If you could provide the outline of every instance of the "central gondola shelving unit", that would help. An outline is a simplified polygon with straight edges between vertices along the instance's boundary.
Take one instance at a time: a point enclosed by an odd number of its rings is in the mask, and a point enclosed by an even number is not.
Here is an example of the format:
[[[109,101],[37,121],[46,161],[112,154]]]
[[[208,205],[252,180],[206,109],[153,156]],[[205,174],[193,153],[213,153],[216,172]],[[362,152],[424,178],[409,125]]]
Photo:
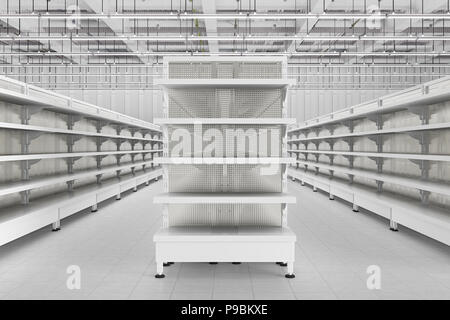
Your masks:
[[[155,158],[155,163],[163,165],[165,193],[155,196],[154,202],[163,205],[163,226],[154,236],[156,251],[157,278],[164,278],[163,266],[170,266],[171,262],[208,262],[213,263],[274,262],[287,267],[287,278],[294,278],[295,243],[297,237],[287,226],[287,205],[296,202],[296,198],[287,193],[287,166],[295,161],[287,156],[287,127],[295,123],[295,119],[286,118],[286,102],[287,88],[294,83],[287,79],[286,58],[239,58],[221,57],[204,59],[171,57],[164,60],[166,78],[156,82],[164,91],[164,106],[165,118],[153,120],[162,127],[164,140],[164,157]]]

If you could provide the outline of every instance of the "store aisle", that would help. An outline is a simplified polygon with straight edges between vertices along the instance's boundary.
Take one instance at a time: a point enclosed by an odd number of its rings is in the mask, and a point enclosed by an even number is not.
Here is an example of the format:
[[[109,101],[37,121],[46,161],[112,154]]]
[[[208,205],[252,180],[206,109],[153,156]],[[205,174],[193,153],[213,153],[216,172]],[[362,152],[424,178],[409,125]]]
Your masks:
[[[400,226],[400,232],[395,233],[388,230],[388,222],[371,213],[353,213],[348,205],[337,200],[331,201],[321,193],[313,193],[311,188],[290,181],[289,191],[298,197],[298,204],[289,207],[290,226],[298,235],[295,270],[296,278],[292,280],[284,279],[285,269],[273,264],[225,264],[211,265],[202,263],[188,264],[177,264],[165,269],[166,279],[155,279],[153,233],[161,226],[161,206],[152,204],[152,196],[162,191],[161,183],[152,184],[136,193],[127,193],[120,202],[112,200],[100,206],[97,213],[83,212],[63,221],[61,232],[53,233],[47,228],[0,248],[0,299],[128,299],[210,299],[344,299],[348,298],[367,299],[399,298],[416,299],[450,299],[450,248]],[[368,276],[366,269],[372,265],[379,266],[381,273],[381,290],[368,290],[366,283]],[[79,267],[81,272],[81,290],[68,290],[67,283],[69,266]]]

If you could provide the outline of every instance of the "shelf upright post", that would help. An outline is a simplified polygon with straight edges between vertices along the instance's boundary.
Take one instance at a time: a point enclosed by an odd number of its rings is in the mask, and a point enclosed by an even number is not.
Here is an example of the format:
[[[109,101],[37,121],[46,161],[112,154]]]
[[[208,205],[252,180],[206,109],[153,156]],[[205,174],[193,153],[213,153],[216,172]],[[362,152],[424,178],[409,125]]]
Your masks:
[[[384,140],[382,135],[377,134],[373,136],[369,136],[369,140],[370,139],[376,143],[377,149],[377,153],[381,153],[383,152],[383,148]],[[377,114],[373,116],[368,116],[368,119],[374,122],[375,122],[378,131],[382,130],[383,128],[384,122],[383,115],[381,114]],[[377,166],[377,172],[381,174],[382,174],[383,171],[384,159],[379,157],[372,158],[375,162]],[[377,186],[377,192],[381,194],[383,186],[383,181],[376,180]]]
[[[420,144],[422,154],[429,154],[429,149],[431,141],[430,136],[430,132],[423,131],[421,132],[411,132],[410,136],[417,140]],[[417,106],[408,108],[408,111],[415,114],[419,116],[422,125],[428,125],[433,111],[430,110],[430,106],[426,105],[424,106]],[[412,161],[418,165],[421,171],[421,179],[425,181],[429,181],[429,174],[431,167],[430,161],[423,160],[421,161]],[[420,190],[421,202],[426,205],[429,205],[429,200],[430,192],[424,190]]]

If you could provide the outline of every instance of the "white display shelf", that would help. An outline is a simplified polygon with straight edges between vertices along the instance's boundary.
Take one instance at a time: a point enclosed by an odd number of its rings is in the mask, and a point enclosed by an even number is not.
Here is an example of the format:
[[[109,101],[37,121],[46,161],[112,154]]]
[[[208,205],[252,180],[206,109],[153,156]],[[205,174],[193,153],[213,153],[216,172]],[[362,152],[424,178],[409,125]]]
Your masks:
[[[19,115],[21,123],[12,123],[0,122],[0,130],[13,130],[19,133],[20,154],[0,154],[0,164],[13,162],[19,166],[21,181],[7,181],[0,185],[0,196],[6,196],[16,193],[20,194],[21,204],[1,209],[0,222],[0,245],[11,241],[52,223],[55,230],[59,229],[59,221],[67,216],[91,206],[96,210],[97,203],[113,196],[120,198],[120,193],[130,189],[137,190],[137,186],[161,175],[162,171],[151,170],[135,172],[141,167],[152,165],[152,160],[145,160],[145,155],[163,151],[151,149],[159,147],[151,144],[163,143],[160,139],[162,132],[159,126],[53,92],[29,85],[19,81],[0,76],[0,101],[9,103],[19,107],[11,110]],[[43,146],[32,142],[42,134],[50,134],[65,135],[68,152],[30,153],[30,151]],[[67,129],[33,125],[29,124],[34,114],[46,110],[68,116],[61,118],[66,121]],[[67,164],[67,174],[42,175],[31,168],[33,164],[46,159],[65,159]],[[67,183],[67,191],[39,198],[31,198],[30,194],[31,190],[54,186]],[[73,152],[75,141],[84,137],[95,138],[97,151],[81,151]],[[97,167],[74,172],[74,162],[83,157],[96,157]],[[73,130],[76,122],[83,119],[96,120],[95,125],[96,132]],[[135,162],[124,164],[120,163],[121,155],[132,155],[143,154],[141,162]],[[101,151],[102,143],[107,140],[113,140],[117,145],[116,151]],[[101,166],[102,158],[116,155],[117,166]],[[79,188],[74,181],[93,177],[94,182]],[[129,141],[133,150],[120,150],[121,142]],[[111,126],[117,134],[102,133],[102,127]],[[102,179],[102,175],[115,172],[116,179]],[[136,143],[141,143],[142,151],[134,147]],[[132,174],[126,175],[120,173],[126,170],[131,170]],[[122,134],[122,130],[129,131],[129,135]],[[145,149],[146,143],[150,143],[149,149]]]
[[[101,120],[111,124],[125,125],[132,128],[149,130],[160,133],[161,131],[159,126],[128,116],[103,108],[59,94],[15,80],[0,75],[0,100],[2,101],[32,108],[39,107],[59,113],[80,115],[90,119]]]
[[[391,229],[397,230],[397,224],[400,224],[450,246],[450,215],[447,209],[428,205],[424,205],[418,200],[400,195],[396,195],[380,193],[364,185],[358,184],[349,185],[347,181],[343,181],[338,179],[333,179],[302,170],[288,169],[288,175],[304,183],[312,185],[314,189],[320,189],[330,194],[331,200],[335,196],[340,198],[353,204],[354,211],[361,207],[373,212],[389,220]]]
[[[59,229],[61,220],[84,209],[91,207],[93,211],[97,211],[97,205],[101,202],[113,197],[120,200],[121,193],[131,189],[137,190],[138,185],[147,184],[152,180],[159,178],[163,173],[161,169],[141,171],[134,174],[122,175],[120,179],[114,178],[108,179],[99,184],[91,184],[74,189],[72,192],[62,192],[39,198],[33,200],[27,205],[18,205],[2,209],[2,213],[0,216],[0,246],[32,232],[52,224],[54,229]]]
[[[172,125],[185,124],[198,124],[207,125],[211,124],[236,125],[286,125],[293,124],[297,121],[292,118],[155,118],[154,122],[158,124]]]
[[[156,79],[155,84],[168,89],[179,89],[202,88],[234,88],[249,89],[253,88],[272,89],[282,89],[294,85],[297,81],[289,79]]]
[[[234,262],[287,262],[287,278],[294,278],[293,265],[295,258],[295,234],[287,228],[287,204],[296,202],[296,198],[286,193],[286,165],[295,163],[283,153],[277,157],[245,157],[249,152],[236,157],[174,157],[166,156],[156,158],[155,163],[165,165],[165,174],[168,179],[165,185],[165,193],[155,196],[154,203],[163,204],[163,228],[154,235],[156,254],[157,278],[163,278],[163,262]],[[287,80],[287,61],[285,57],[272,57],[266,60],[255,57],[251,59],[231,57],[211,57],[201,62],[205,69],[221,70],[220,74],[228,74],[234,78],[228,79],[208,78],[196,78],[182,79],[170,78],[175,71],[177,76],[198,77],[189,71],[195,59],[164,58],[165,73],[168,79],[158,80],[154,83],[164,89],[165,112],[166,118],[153,120],[169,129],[170,124],[189,129],[193,125],[211,125],[221,130],[223,126],[272,126],[277,125],[285,127],[295,123],[295,119],[279,118],[254,118],[265,111],[260,100],[261,91],[265,90],[277,100],[267,114],[284,116],[287,88],[291,85],[295,84],[295,80]],[[201,165],[205,164],[230,165],[244,164],[265,165],[276,164],[283,165],[279,175],[272,176],[273,182],[280,188],[255,187],[255,192],[239,193],[237,188],[224,188],[225,192],[211,192],[219,190],[211,185],[228,169],[225,165],[217,172],[216,168],[199,167],[172,167],[185,164]],[[245,219],[252,227],[235,226],[221,227],[217,226],[194,228],[189,227],[191,218],[198,225],[210,225],[209,211],[195,210],[186,216],[171,204],[180,204],[183,209],[190,204],[215,204],[218,208],[218,214],[227,214],[228,204],[249,204],[249,211],[258,213],[258,219],[249,214]],[[260,184],[267,180],[254,174],[246,175],[247,168],[241,166],[230,171],[226,179],[245,179],[239,183]],[[205,100],[205,90],[232,89],[241,90],[238,98],[232,95],[223,98],[219,105],[209,98]],[[190,193],[188,183],[172,178],[170,173],[179,169],[194,178],[200,187],[201,193]],[[173,107],[169,102],[174,94],[180,99],[188,93],[187,101],[192,102],[183,107],[183,112],[171,111]],[[261,227],[260,215],[275,217],[270,223],[272,227]],[[241,105],[245,100],[245,118],[232,117],[240,114],[233,105]],[[201,118],[209,115],[209,108],[219,109],[217,115],[227,115],[222,118]],[[174,118],[170,114],[189,115],[194,114],[199,118]],[[167,140],[164,145],[164,155],[170,155],[170,144]],[[282,143],[286,141],[285,136],[287,130],[283,130],[283,134],[276,138]],[[252,79],[244,79],[243,73],[256,76]],[[203,108],[195,108],[195,101],[199,101]],[[281,192],[257,192],[260,190],[276,190]],[[267,90],[281,89],[281,93]],[[168,192],[171,190],[187,191],[185,192]],[[252,89],[257,89],[258,94],[253,93]],[[258,205],[266,205],[263,210]],[[215,92],[217,99],[222,97]],[[174,63],[173,68],[168,66]]]
[[[210,204],[214,203],[221,204],[279,204],[296,203],[296,197],[283,193],[206,193],[172,192],[170,193],[164,193],[154,197],[154,203],[165,204]]]
[[[206,157],[202,158],[190,157],[159,157],[154,159],[154,163],[157,164],[200,164],[225,164],[229,165],[240,164],[247,164],[251,165],[264,164],[294,164],[297,160],[294,158],[285,157],[285,158],[272,157],[250,158],[252,157],[244,158],[246,157],[238,158],[224,158]]]
[[[385,173],[385,174],[367,171],[368,170],[355,169],[333,165],[333,166],[325,164],[298,160],[297,162],[299,165],[322,169],[354,176],[357,177],[361,177],[393,184],[397,185],[440,194],[450,196],[450,185],[448,184],[422,180],[416,178],[412,178],[396,176],[390,173]]]
[[[391,134],[406,133],[428,131],[439,130],[450,129],[450,122],[446,122],[448,123],[443,123],[423,125],[395,128],[362,132],[358,132],[342,134],[331,135],[314,137],[293,139],[288,140],[288,143],[304,142],[315,141],[321,141],[335,139],[333,140],[355,137],[359,137],[370,136]]]
[[[20,181],[4,184],[0,184],[0,196],[21,192],[54,185],[60,183],[79,180],[104,174],[113,173],[119,171],[128,170],[145,166],[151,166],[154,161],[141,161],[139,162],[131,163],[118,166],[110,166],[99,169],[86,170],[69,174],[56,175],[45,177],[38,177],[32,180]]]
[[[54,159],[75,158],[86,157],[107,156],[114,155],[137,154],[144,154],[162,152],[162,150],[130,150],[126,151],[112,151],[90,152],[83,152],[61,153],[54,153],[34,154],[12,155],[0,155],[0,162],[26,161],[35,160]]]
[[[414,107],[426,107],[438,103],[446,101],[450,99],[450,76],[442,78],[392,94],[385,96],[384,97],[347,108],[303,122],[296,128],[289,130],[289,133],[291,133],[338,123],[364,118],[374,114],[390,113]]]
[[[423,154],[401,153],[392,153],[362,152],[336,151],[316,150],[288,150],[287,152],[295,153],[314,154],[334,155],[347,156],[362,157],[383,158],[396,159],[419,160],[427,161],[446,162],[450,162],[450,155],[445,155]]]
[[[111,139],[126,140],[131,140],[149,142],[163,142],[159,139],[146,138],[129,136],[109,134],[93,132],[85,131],[81,131],[58,128],[54,128],[38,126],[21,124],[0,122],[0,129],[5,129],[22,131],[37,132],[53,134],[58,134],[73,135],[91,137]]]

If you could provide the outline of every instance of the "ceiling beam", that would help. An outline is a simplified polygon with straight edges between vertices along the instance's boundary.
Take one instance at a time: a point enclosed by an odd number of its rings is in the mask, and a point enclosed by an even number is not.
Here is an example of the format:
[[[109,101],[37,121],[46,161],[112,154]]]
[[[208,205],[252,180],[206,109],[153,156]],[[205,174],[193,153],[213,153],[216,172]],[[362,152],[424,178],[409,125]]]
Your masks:
[[[209,19],[204,20],[204,21],[206,29],[206,33],[207,35],[218,36],[217,29],[217,20]],[[215,0],[202,0],[202,6],[204,15],[205,14],[216,14],[216,5]],[[220,50],[218,43],[218,41],[214,40],[208,40],[208,45],[210,53],[211,52],[219,52]]]

